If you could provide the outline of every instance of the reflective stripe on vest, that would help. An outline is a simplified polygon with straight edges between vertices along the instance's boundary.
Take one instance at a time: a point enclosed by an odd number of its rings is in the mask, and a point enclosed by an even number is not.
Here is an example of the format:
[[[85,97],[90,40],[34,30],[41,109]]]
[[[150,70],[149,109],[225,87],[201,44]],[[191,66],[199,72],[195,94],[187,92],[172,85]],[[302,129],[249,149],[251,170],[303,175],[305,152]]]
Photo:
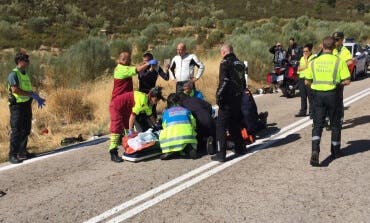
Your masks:
[[[332,81],[320,81],[316,80],[315,70],[314,67],[315,61],[311,63],[311,67],[313,78],[313,84],[317,85],[320,84],[332,85],[336,85],[336,80],[339,64],[340,60],[338,56],[335,63],[335,65],[334,70],[332,75],[333,79]]]
[[[29,92],[32,91],[32,87],[29,75],[26,73],[27,74],[22,74],[19,70],[18,68],[14,68],[12,71],[16,73],[18,79],[19,85],[18,87],[22,90],[25,91]],[[12,92],[12,94],[15,98],[17,103],[19,103],[26,102],[30,100],[30,97],[28,96],[23,96]],[[11,92],[11,89],[10,90]]]

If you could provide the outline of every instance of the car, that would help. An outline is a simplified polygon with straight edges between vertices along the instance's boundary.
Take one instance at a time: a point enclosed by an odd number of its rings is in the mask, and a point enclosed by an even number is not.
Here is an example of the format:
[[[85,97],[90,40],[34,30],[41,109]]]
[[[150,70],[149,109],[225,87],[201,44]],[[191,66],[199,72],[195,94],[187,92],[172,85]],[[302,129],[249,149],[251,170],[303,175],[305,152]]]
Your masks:
[[[368,53],[367,51],[363,49],[361,45],[353,41],[346,41],[342,44],[351,52],[353,59],[353,64],[349,66],[349,67],[351,74],[351,79],[354,80],[358,79],[358,77],[362,75],[365,76],[367,75],[368,65]]]

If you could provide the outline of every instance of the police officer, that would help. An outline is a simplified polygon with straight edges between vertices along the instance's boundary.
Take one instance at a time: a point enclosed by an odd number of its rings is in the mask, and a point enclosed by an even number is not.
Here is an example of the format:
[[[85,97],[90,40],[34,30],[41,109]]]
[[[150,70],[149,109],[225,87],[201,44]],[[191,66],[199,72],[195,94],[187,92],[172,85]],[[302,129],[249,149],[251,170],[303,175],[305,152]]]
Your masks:
[[[333,55],[335,55],[339,57],[341,59],[349,66],[353,63],[352,59],[352,55],[350,51],[344,46],[343,45],[344,37],[344,33],[342,32],[335,32],[334,34],[333,32],[333,37],[335,40],[335,48],[333,51]],[[343,93],[343,88],[344,87],[340,86],[336,89],[338,90],[339,104],[339,105],[341,109],[341,123],[342,125],[344,114]]]
[[[31,79],[26,70],[30,63],[29,56],[24,52],[16,53],[15,60],[16,66],[8,76],[8,85],[10,117],[10,125],[11,129],[9,159],[10,163],[15,164],[21,163],[24,159],[31,158],[33,155],[26,150],[29,135],[31,130],[32,112],[31,103],[33,99],[37,101],[39,109],[45,105],[45,100],[36,93],[32,91]]]
[[[244,75],[246,70],[244,63],[237,58],[233,52],[232,46],[228,44],[224,44],[220,51],[223,58],[220,64],[219,73],[219,83],[216,94],[216,100],[219,107],[218,115],[216,123],[216,140],[217,154],[210,159],[222,162],[226,161],[226,127],[229,127],[230,132],[235,145],[235,153],[240,154],[244,154],[246,150],[241,133],[241,117],[242,119],[241,107],[242,95],[246,88],[246,83]]]
[[[341,116],[341,111],[338,105],[339,98],[338,95],[337,87],[343,85],[348,85],[350,82],[350,76],[348,68],[345,62],[338,57],[332,54],[335,45],[335,41],[333,37],[328,36],[323,39],[323,53],[309,64],[309,67],[305,77],[307,85],[311,85],[314,100],[313,101],[314,108],[312,138],[312,152],[310,162],[312,166],[319,166],[319,157],[321,136],[326,114],[329,114],[329,119],[332,124],[331,147],[331,154],[333,158],[337,158],[341,156],[340,146],[341,134],[340,120]]]

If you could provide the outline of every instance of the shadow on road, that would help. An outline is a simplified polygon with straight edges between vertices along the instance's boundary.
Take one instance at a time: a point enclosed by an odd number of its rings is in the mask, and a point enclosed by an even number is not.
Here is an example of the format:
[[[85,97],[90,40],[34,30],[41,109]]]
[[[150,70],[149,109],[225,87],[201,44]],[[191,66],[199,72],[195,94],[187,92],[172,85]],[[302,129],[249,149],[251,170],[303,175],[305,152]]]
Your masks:
[[[83,147],[90,146],[98,144],[105,142],[109,140],[109,137],[103,137],[105,138],[100,138],[93,140],[83,142],[66,146],[61,148],[46,152],[38,154],[34,157],[39,157],[58,153]]]
[[[343,128],[341,129],[346,129],[355,127],[356,126],[365,124],[370,123],[370,115],[366,115],[365,116],[357,117],[352,119],[346,120],[343,124]]]
[[[370,149],[370,140],[359,140],[355,141],[349,141],[348,144],[351,144],[346,147],[342,149],[343,155],[343,157],[352,155],[369,151]],[[322,167],[328,167],[331,162],[335,160],[330,156],[329,156],[324,160],[320,163],[321,168]]]

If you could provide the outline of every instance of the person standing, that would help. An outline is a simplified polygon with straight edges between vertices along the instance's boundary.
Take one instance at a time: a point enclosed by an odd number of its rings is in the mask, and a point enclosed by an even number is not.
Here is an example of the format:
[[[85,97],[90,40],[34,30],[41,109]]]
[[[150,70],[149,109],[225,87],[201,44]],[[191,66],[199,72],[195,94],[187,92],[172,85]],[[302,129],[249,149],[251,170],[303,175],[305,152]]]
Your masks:
[[[30,77],[26,70],[30,63],[29,55],[24,52],[16,53],[15,60],[16,66],[10,73],[8,77],[8,97],[10,113],[10,128],[11,126],[10,140],[9,161],[13,164],[21,163],[25,159],[30,158],[35,155],[30,153],[26,150],[28,139],[28,135],[30,134],[32,125],[32,111],[31,104],[33,99],[37,101],[39,109],[45,105],[45,99],[41,98],[37,93],[32,91],[32,86]]]
[[[346,66],[351,66],[353,63],[351,52],[344,46],[343,47],[344,37],[344,33],[342,32],[335,32],[334,34],[333,32],[333,37],[335,40],[335,48],[333,51],[333,55],[335,55],[337,56],[344,61],[348,65]],[[344,89],[343,86],[338,86],[337,91],[338,89],[339,105],[338,105],[341,109],[341,124],[343,123],[344,113],[343,94]]]
[[[301,103],[300,111],[294,116],[297,117],[305,117],[307,114],[307,101],[308,99],[309,109],[309,115],[311,119],[312,117],[312,107],[313,109],[312,102],[312,96],[311,89],[307,86],[305,84],[305,72],[306,72],[310,62],[316,57],[312,54],[312,52],[313,44],[306,44],[303,49],[303,55],[300,60],[298,70],[299,77],[298,84],[299,89],[300,93]]]
[[[133,92],[133,83],[132,76],[136,75],[137,73],[142,71],[152,65],[157,65],[157,61],[153,59],[136,67],[131,65],[131,52],[125,51],[119,54],[118,63],[114,71],[114,83],[111,100],[109,107],[110,117],[110,142],[109,151],[111,156],[111,160],[115,162],[122,162],[123,160],[118,155],[117,147],[120,143],[122,136],[122,117],[121,113],[116,111],[122,106],[123,101],[120,96],[128,92]]]
[[[216,100],[219,107],[218,115],[216,123],[216,147],[217,151],[216,155],[211,157],[211,159],[222,162],[226,161],[226,129],[228,128],[231,134],[231,136],[235,144],[235,154],[244,154],[246,150],[241,133],[241,123],[242,115],[241,111],[242,95],[246,89],[245,72],[246,66],[238,59],[233,52],[233,47],[229,44],[225,44],[221,47],[220,51],[222,58],[219,69],[219,82],[216,94]]]
[[[287,58],[289,62],[299,61],[302,56],[302,48],[296,43],[294,38],[292,36],[289,40],[289,46],[287,52]]]
[[[346,85],[350,84],[350,75],[346,62],[331,53],[335,46],[335,41],[333,37],[328,36],[323,39],[323,50],[322,54],[311,62],[305,77],[307,86],[310,85],[312,90],[314,100],[313,101],[314,109],[313,118],[312,141],[312,152],[310,162],[311,166],[318,166],[319,164],[320,143],[326,114],[328,114],[332,129],[331,138],[331,154],[333,158],[337,158],[341,156],[340,143],[341,139],[340,112],[341,107],[338,107],[338,102],[339,100],[337,88],[338,85]]]
[[[191,80],[195,83],[202,75],[204,71],[205,67],[204,65],[198,58],[195,54],[191,54],[186,52],[186,45],[183,43],[179,43],[177,46],[177,54],[172,60],[170,64],[170,79],[176,82],[176,92],[178,93],[183,91],[183,86],[186,81]],[[194,69],[195,65],[198,69],[197,73],[194,77]]]
[[[143,70],[139,72],[138,73],[139,87],[139,91],[148,94],[150,90],[156,86],[156,82],[159,76],[163,79],[167,81],[169,80],[169,72],[168,74],[169,65],[163,69],[157,64],[158,65],[152,65]],[[143,63],[147,63],[152,60],[154,59],[152,54],[148,52],[144,53],[142,59],[143,59]],[[138,116],[137,119],[138,122],[141,123],[145,122],[145,116]],[[153,115],[157,118],[156,105],[155,105],[151,108],[153,108]]]
[[[276,45],[272,46],[269,50],[270,53],[274,55],[273,59],[274,67],[285,67],[287,53],[284,49],[281,43],[279,42],[277,42]]]
[[[163,69],[158,65],[152,65],[143,70],[138,72],[139,87],[139,91],[147,94],[150,90],[156,86],[156,82],[159,76],[163,79],[167,81],[169,80],[168,66]],[[152,54],[148,52],[144,54],[143,55],[143,63],[147,63],[150,61],[154,59]]]

